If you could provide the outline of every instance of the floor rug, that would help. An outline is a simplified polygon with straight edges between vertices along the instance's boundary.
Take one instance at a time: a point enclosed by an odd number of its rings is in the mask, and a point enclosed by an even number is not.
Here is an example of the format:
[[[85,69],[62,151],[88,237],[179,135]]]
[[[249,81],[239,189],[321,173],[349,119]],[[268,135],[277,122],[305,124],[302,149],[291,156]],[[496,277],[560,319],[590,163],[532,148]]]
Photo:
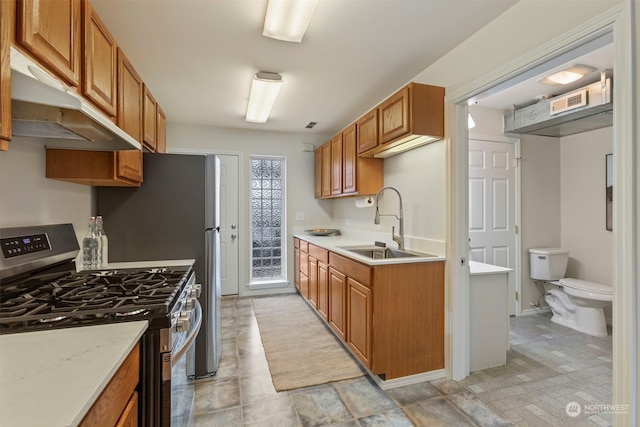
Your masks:
[[[263,345],[274,385],[277,391],[289,390],[362,376],[363,372],[358,364],[327,327],[316,315],[299,294],[254,299],[253,303]]]

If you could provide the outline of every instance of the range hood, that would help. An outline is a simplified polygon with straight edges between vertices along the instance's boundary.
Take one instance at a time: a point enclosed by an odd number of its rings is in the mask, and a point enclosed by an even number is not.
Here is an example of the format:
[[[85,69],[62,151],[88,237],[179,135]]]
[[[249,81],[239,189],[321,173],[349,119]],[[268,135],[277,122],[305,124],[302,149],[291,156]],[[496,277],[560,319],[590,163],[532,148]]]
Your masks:
[[[45,138],[45,146],[55,148],[103,151],[130,150],[141,150],[141,144],[120,128],[115,123],[60,81],[15,48],[11,46],[11,87],[12,109],[12,134],[15,139],[22,137]]]
[[[609,72],[602,72],[600,81],[562,95],[542,100],[532,105],[518,109],[513,109],[504,116],[504,133],[511,134],[526,134],[555,137],[561,137],[612,126],[613,121],[612,82]]]

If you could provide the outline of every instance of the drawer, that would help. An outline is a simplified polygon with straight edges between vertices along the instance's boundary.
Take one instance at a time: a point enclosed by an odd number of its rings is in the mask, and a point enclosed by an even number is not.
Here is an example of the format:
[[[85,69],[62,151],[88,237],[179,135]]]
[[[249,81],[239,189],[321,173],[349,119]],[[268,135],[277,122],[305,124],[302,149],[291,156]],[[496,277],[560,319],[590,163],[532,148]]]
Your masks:
[[[300,250],[306,253],[308,253],[309,249],[309,244],[307,241],[301,240],[300,241]]]
[[[329,255],[329,251],[325,249],[316,246],[312,244],[309,244],[309,248],[308,252],[310,256],[321,262],[328,263]]]
[[[329,252],[329,265],[333,268],[367,286],[370,287],[371,283],[371,268],[365,265],[349,259],[333,252]]]

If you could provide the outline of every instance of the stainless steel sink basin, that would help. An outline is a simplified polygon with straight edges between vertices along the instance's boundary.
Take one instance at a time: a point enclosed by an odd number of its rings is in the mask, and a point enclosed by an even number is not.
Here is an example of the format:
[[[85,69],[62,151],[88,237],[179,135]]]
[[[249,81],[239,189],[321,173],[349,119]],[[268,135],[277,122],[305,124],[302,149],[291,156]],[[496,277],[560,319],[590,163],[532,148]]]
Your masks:
[[[373,259],[388,259],[414,257],[434,257],[435,255],[406,250],[387,248],[376,246],[365,246],[351,247],[345,246],[340,248],[358,255],[364,256]]]

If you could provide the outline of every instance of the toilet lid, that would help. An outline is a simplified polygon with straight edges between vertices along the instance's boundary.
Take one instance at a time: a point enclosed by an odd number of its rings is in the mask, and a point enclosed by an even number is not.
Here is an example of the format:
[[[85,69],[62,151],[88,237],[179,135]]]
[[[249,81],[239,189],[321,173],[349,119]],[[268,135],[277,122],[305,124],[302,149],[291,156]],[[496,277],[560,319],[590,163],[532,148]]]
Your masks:
[[[604,284],[593,282],[578,279],[568,278],[559,279],[560,285],[570,287],[579,290],[602,294],[612,294],[612,287]]]

